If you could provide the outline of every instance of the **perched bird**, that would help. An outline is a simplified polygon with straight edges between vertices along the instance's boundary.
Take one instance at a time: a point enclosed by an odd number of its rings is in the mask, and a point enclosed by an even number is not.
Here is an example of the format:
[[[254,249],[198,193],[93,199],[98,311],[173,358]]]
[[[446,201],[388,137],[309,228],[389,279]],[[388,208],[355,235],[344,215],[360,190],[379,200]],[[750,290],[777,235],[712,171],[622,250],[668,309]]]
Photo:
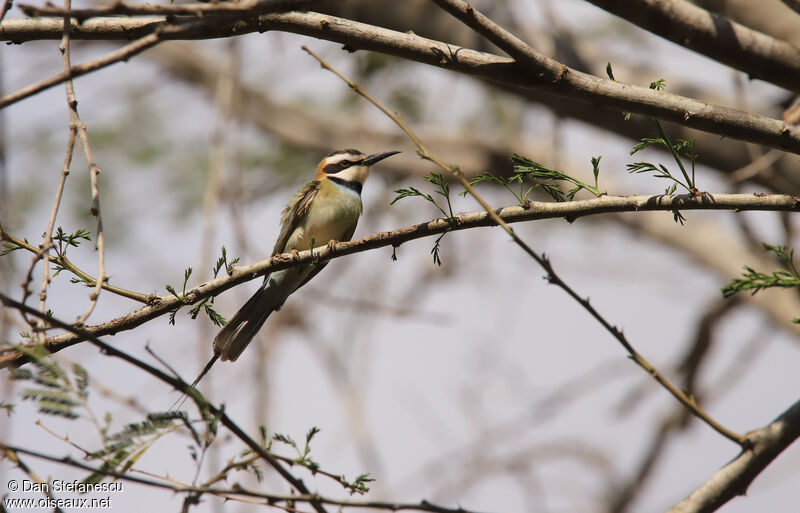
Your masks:
[[[297,192],[282,212],[280,232],[271,256],[283,253],[306,250],[339,241],[349,241],[352,237],[362,210],[361,191],[372,165],[400,151],[392,151],[367,155],[355,149],[345,149],[332,152],[323,158],[317,168],[315,179],[308,183]],[[191,386],[196,385],[218,359],[236,361],[272,312],[279,310],[289,296],[327,266],[327,261],[314,265],[300,265],[266,275],[263,284],[229,321],[215,337],[213,345],[214,355]]]

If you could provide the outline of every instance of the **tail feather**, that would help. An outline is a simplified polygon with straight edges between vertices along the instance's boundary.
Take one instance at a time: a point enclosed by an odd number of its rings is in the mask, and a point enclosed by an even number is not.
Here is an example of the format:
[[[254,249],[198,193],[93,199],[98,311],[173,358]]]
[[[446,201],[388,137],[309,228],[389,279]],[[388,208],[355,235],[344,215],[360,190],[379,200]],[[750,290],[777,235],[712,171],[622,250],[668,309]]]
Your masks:
[[[205,366],[201,372],[192,383],[190,386],[194,389],[205,375],[206,375],[217,360],[219,356],[215,354],[209,361]],[[173,403],[169,410],[170,411],[176,411],[180,409],[183,405],[188,397],[187,393],[182,393],[178,399]]]
[[[214,354],[194,381],[191,386],[196,387],[218,359],[235,361],[249,344],[272,312],[277,310],[281,307],[289,293],[295,289],[289,280],[289,287],[284,287],[286,273],[281,272],[266,276],[263,286],[244,304],[214,338],[213,349]],[[185,394],[173,405],[172,409],[185,401],[187,396]]]
[[[267,289],[261,288],[251,297],[229,321],[215,337],[213,346],[215,355],[219,356],[221,360],[235,361],[244,350],[260,329],[271,313],[279,308],[283,302],[275,304],[274,294],[267,293]]]

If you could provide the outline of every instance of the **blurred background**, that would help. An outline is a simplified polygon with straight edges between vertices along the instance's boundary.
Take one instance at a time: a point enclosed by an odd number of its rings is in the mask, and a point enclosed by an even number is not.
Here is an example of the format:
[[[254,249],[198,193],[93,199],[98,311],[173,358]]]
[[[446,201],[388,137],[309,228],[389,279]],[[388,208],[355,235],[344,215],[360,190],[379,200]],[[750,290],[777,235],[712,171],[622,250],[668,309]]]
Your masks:
[[[658,512],[669,508],[739,453],[737,447],[694,418],[628,358],[622,347],[562,291],[545,283],[543,272],[496,227],[445,234],[437,266],[431,255],[434,238],[405,243],[394,252],[386,248],[337,259],[272,317],[239,362],[217,364],[200,389],[251,434],[261,425],[301,441],[312,426],[320,427],[310,453],[325,471],[352,477],[368,471],[375,480],[366,499],[434,503],[480,511]],[[436,208],[414,197],[389,205],[399,187],[432,188],[422,178],[436,169],[416,156],[413,145],[388,120],[300,49],[305,44],[403,116],[434,153],[472,175],[488,170],[507,176],[515,152],[590,182],[592,157],[601,156],[600,188],[610,194],[660,194],[668,184],[651,176],[627,174],[632,144],[653,133],[646,119],[534,92],[512,90],[447,71],[300,36],[269,31],[228,40],[164,43],[132,59],[75,80],[80,111],[98,164],[109,283],[139,292],[165,294],[165,284],[181,289],[185,268],[194,268],[188,286],[207,280],[223,246],[243,264],[264,260],[278,235],[280,211],[296,189],[311,179],[319,159],[333,149],[354,147],[369,153],[396,149],[404,152],[375,166],[363,192],[364,210],[355,238],[440,217]],[[557,272],[625,333],[635,348],[678,385],[688,387],[714,419],[740,434],[765,425],[798,399],[800,340],[791,315],[800,316],[800,298],[791,289],[724,301],[719,290],[747,265],[768,272],[778,266],[759,244],[793,244],[799,236],[794,218],[776,213],[685,212],[686,226],[674,223],[671,213],[653,212],[515,224],[522,239],[551,258]],[[473,1],[475,6],[541,51],[572,67],[603,77],[610,61],[617,80],[642,86],[663,78],[670,92],[779,119],[793,95],[656,37],[581,0]],[[36,244],[46,227],[66,149],[69,118],[62,86],[3,109],[2,226]],[[798,156],[665,124],[670,136],[696,139],[697,181],[702,192],[799,192]],[[89,404],[96,417],[111,415],[111,432],[171,406],[178,395],[163,384],[85,343],[55,354],[59,363],[80,362],[91,376]],[[170,326],[166,316],[104,340],[158,366],[146,346],[190,381],[210,356],[215,328],[203,314],[193,321],[183,309]],[[87,414],[73,421],[45,415],[19,395],[23,385],[2,374],[2,400],[16,404],[13,415],[0,414],[0,439],[58,456],[82,454],[54,433],[92,451],[103,445]],[[493,53],[500,51],[426,0],[383,3],[349,0],[324,12]],[[721,509],[726,512],[794,511],[799,501],[800,452],[795,445],[770,465],[747,492]],[[62,69],[57,40],[6,46],[0,54],[3,91],[11,92]],[[696,2],[798,45],[800,17],[778,1],[738,1]],[[182,434],[163,436],[133,468],[191,483],[197,468]],[[77,151],[56,225],[91,230],[89,172]],[[180,510],[181,496],[126,482],[124,493],[111,495],[114,512],[139,511],[144,506]],[[89,290],[62,273],[53,280],[47,306],[67,321],[87,310]],[[3,290],[17,298],[32,256],[19,250],[0,259]],[[243,446],[222,431],[198,474],[211,477]],[[88,324],[98,324],[137,309],[140,304],[104,291]],[[261,282],[256,280],[217,296],[214,309],[229,318]],[[74,41],[73,64],[106,54],[119,44]],[[244,485],[284,493],[288,485],[268,470],[261,485],[250,473],[235,474]],[[96,275],[96,254],[88,241],[68,253],[77,266]],[[196,511],[251,511],[262,507],[205,497]],[[27,458],[39,476],[82,478],[85,473]],[[346,498],[340,486],[295,468],[311,490]],[[3,339],[16,344],[26,327],[15,313],[3,312]],[[477,188],[494,207],[516,203],[510,192],[484,183]],[[481,208],[452,184],[455,212]],[[23,475],[11,462],[2,460],[0,482]],[[648,149],[645,158],[670,164],[669,155]]]

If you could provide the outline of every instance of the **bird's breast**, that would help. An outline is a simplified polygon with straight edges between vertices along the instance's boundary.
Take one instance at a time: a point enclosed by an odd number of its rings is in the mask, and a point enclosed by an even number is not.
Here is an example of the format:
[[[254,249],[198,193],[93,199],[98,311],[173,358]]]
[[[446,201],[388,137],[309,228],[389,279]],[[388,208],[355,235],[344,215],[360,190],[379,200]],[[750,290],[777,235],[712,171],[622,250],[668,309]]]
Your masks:
[[[321,187],[317,195],[314,199],[304,220],[299,229],[288,245],[287,250],[294,249],[300,251],[324,245],[331,241],[338,241],[349,240],[360,216],[362,207],[360,195],[353,191],[329,182],[330,187]]]

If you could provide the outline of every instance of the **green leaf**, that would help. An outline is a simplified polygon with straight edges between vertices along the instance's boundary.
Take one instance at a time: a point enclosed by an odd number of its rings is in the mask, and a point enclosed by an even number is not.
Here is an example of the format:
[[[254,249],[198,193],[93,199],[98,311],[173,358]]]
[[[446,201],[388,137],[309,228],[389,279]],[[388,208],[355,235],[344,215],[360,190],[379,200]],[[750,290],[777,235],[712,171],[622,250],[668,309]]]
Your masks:
[[[213,276],[216,278],[219,272],[222,268],[225,268],[227,273],[230,274],[233,266],[239,261],[238,257],[233,259],[232,261],[228,262],[227,258],[227,254],[225,246],[221,246],[221,255],[216,262],[213,268]]]
[[[597,183],[597,177],[599,174],[599,159],[592,158],[593,172],[595,179],[595,186],[590,185],[559,170],[547,167],[519,154],[513,154],[511,158],[515,164],[514,168],[517,173],[529,179],[543,181],[543,183],[535,183],[534,187],[539,186],[556,201],[561,202],[574,199],[575,194],[581,190],[585,190],[597,197],[601,196]],[[565,196],[558,185],[553,182],[565,182],[573,186]],[[527,198],[527,192],[525,198]]]
[[[614,75],[613,76],[612,66],[610,62],[608,62],[606,68],[606,73],[610,80],[615,81],[616,81]]]
[[[306,445],[308,445],[315,435],[321,431],[319,427],[313,426],[314,427],[310,428],[306,435]]]
[[[763,249],[774,254],[787,268],[773,271],[769,274],[757,271],[751,267],[745,265],[742,277],[734,279],[721,290],[724,297],[729,297],[739,292],[750,291],[753,295],[763,289],[770,288],[787,288],[800,287],[800,275],[794,263],[793,250],[787,246],[774,246],[762,242]]]
[[[598,182],[600,169],[599,168],[600,161],[602,157],[603,156],[598,156],[596,157],[592,157],[591,160],[592,165],[593,169],[593,174],[595,182],[595,188],[598,188]]]
[[[89,377],[88,373],[84,367],[77,363],[73,363],[73,373],[76,379],[76,385],[78,389],[79,394],[84,398],[88,396]]]
[[[1,409],[5,410],[8,417],[10,417],[13,412],[15,405],[4,401],[0,401],[0,409]]]
[[[3,256],[7,255],[12,252],[21,249],[23,249],[23,247],[15,244],[11,242],[5,242],[4,241],[3,246],[4,249],[0,252],[0,256]]]
[[[392,205],[401,199],[408,197],[421,197],[435,206],[452,225],[454,218],[450,196],[450,190],[449,185],[444,179],[443,175],[439,173],[432,173],[424,178],[426,182],[434,185],[434,192],[444,197],[446,204],[446,209],[436,201],[432,195],[424,193],[413,187],[398,189],[394,191],[397,195],[391,202]],[[434,262],[441,265],[439,257],[439,242],[449,229],[441,235],[437,239],[431,252],[434,257]],[[393,260],[397,256],[393,254]]]
[[[165,288],[166,290],[182,302],[183,300],[177,293],[173,287],[171,285],[167,284],[166,283]]]
[[[290,436],[279,433],[273,433],[272,439],[279,442],[289,445],[294,448],[297,449],[296,443]]]

